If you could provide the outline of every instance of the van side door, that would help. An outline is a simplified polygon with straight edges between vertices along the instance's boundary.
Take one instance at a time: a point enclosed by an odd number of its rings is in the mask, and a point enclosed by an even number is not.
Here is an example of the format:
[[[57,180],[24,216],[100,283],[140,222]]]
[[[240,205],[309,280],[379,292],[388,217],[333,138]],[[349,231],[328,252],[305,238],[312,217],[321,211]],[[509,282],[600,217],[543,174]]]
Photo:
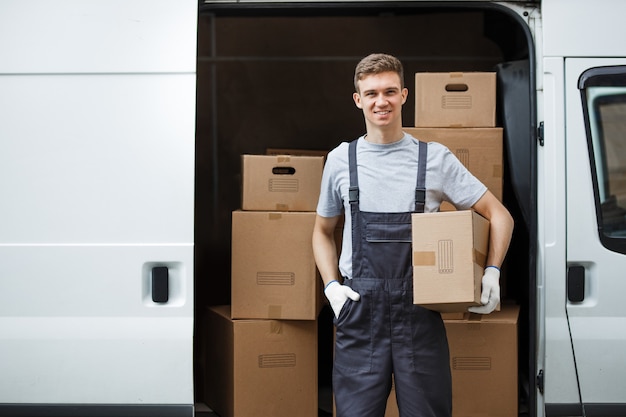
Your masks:
[[[0,415],[129,416],[193,416],[193,314],[195,81],[197,2],[188,0],[36,1],[7,0],[0,2],[0,214]]]
[[[626,415],[626,361],[622,360],[626,348],[626,303],[623,298],[626,293],[626,65],[626,60],[577,59],[566,59],[565,72],[566,111],[567,233],[567,266],[565,306],[575,361],[581,405],[584,415]]]

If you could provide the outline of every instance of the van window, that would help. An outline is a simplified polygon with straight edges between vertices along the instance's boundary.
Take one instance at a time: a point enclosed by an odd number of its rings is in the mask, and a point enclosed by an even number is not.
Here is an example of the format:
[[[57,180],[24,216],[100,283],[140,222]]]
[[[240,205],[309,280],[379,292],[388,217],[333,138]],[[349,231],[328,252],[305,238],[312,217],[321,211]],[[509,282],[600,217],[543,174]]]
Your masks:
[[[605,67],[592,69],[583,74],[579,83],[581,90],[585,115],[591,166],[594,184],[598,227],[601,241],[610,250],[626,253],[626,74],[626,67]]]

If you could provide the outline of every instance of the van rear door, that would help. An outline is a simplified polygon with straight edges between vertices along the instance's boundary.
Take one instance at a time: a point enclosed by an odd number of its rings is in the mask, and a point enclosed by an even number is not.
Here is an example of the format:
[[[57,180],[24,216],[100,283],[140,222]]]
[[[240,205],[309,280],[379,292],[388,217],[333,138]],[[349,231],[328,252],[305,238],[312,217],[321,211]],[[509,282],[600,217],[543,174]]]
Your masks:
[[[0,2],[0,266],[0,415],[129,416],[193,415],[193,264],[195,77],[197,2],[188,0],[36,1],[7,0]]]
[[[626,60],[579,59],[565,60],[567,195],[567,275],[565,304],[578,381],[580,399],[584,415],[626,415],[626,362],[622,359],[626,348],[626,273],[626,65]]]

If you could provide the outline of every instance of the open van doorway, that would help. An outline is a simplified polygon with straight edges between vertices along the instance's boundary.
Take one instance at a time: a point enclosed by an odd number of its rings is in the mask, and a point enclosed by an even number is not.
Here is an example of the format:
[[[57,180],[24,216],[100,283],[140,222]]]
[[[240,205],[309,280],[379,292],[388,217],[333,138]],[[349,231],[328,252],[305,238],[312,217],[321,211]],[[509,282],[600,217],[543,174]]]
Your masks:
[[[384,52],[399,56],[405,67],[405,82],[410,92],[403,113],[404,125],[414,126],[414,72],[494,71],[498,73],[498,125],[504,128],[503,200],[516,219],[515,235],[505,265],[506,277],[502,285],[503,297],[520,305],[519,340],[519,415],[534,415],[535,289],[536,234],[534,158],[535,153],[534,50],[528,28],[522,17],[506,7],[488,2],[463,6],[459,3],[423,6],[420,2],[314,3],[205,3],[200,5],[198,31],[195,214],[195,287],[196,323],[195,334],[196,402],[203,402],[203,374],[208,358],[202,357],[202,345],[215,342],[203,327],[202,315],[207,307],[230,303],[231,243],[231,213],[241,207],[241,154],[265,154],[268,148],[330,150],[341,142],[353,140],[364,132],[362,116],[352,101],[352,80],[354,67],[360,58],[372,52]],[[325,307],[318,320],[320,416],[330,412],[330,378],[332,363],[332,313]]]

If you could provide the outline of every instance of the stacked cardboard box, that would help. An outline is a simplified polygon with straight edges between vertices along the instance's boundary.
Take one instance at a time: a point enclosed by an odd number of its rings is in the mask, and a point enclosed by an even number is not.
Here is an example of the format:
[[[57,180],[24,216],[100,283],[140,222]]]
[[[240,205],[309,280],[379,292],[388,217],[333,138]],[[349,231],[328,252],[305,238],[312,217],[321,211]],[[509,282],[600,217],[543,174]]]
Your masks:
[[[412,215],[412,230],[417,232],[412,237],[414,288],[414,303],[436,311],[447,313],[464,312],[468,307],[480,305],[481,283],[488,249],[489,229],[489,222],[473,210],[465,210],[435,213],[421,213]]]
[[[441,213],[413,214],[413,231],[414,302],[443,313],[450,349],[453,390],[453,416],[517,416],[517,324],[519,309],[514,306],[505,305],[489,315],[462,313],[470,306],[479,304],[483,271],[488,250],[489,222],[473,211],[458,211],[450,204],[445,203],[440,207]],[[448,147],[459,159],[498,199],[502,200],[503,176],[503,130],[495,125],[496,82],[494,73],[417,73],[416,78],[416,104],[415,127],[404,129],[419,140],[439,142]],[[395,407],[389,407],[388,417],[394,417]]]
[[[450,348],[450,360],[453,389],[453,417],[476,416],[518,416],[518,328],[519,306],[503,304],[500,311],[485,315],[467,313],[462,320],[446,320],[445,324]]]
[[[222,417],[256,417],[260,416],[291,417],[295,416],[314,417],[318,416],[317,377],[317,322],[312,320],[232,320],[229,306],[216,306],[208,309],[205,318],[206,327],[211,331],[210,342],[206,343],[203,350],[204,361],[210,362],[205,377],[205,403]]]
[[[496,123],[496,74],[492,72],[472,72],[468,73],[458,72],[428,72],[415,74],[415,127],[441,127],[445,128],[472,127],[494,127]]]
[[[311,212],[315,211],[319,194],[324,158],[320,156],[276,155],[242,155],[242,209],[248,211],[286,211]]]
[[[314,260],[311,241],[324,161],[324,156],[242,155],[242,208],[232,212],[232,235],[231,302],[230,306],[212,307],[207,313],[207,328],[212,334],[214,341],[205,349],[208,372],[206,372],[205,395],[207,405],[223,417],[255,417],[259,415],[316,417],[318,413],[317,358],[317,318],[322,306],[321,283]]]
[[[502,200],[502,165],[503,161],[502,128],[496,127],[496,76],[493,72],[416,73],[415,78],[416,102],[415,127],[403,129],[421,141],[438,142],[449,148],[457,157],[498,199]],[[421,231],[413,235],[414,302],[444,313],[463,312],[470,306],[480,304],[481,281],[488,249],[489,229],[488,222],[469,210],[456,216],[456,208],[447,202],[443,202],[438,213],[413,215],[413,231]]]
[[[406,132],[421,140],[438,142],[448,147],[475,177],[482,181],[498,199],[502,200],[503,160],[503,129],[496,126],[496,77],[494,72],[476,72],[470,73],[453,72],[449,73],[416,73],[415,78],[415,128],[405,128]],[[441,207],[442,211],[455,210],[450,203],[444,202]]]
[[[234,211],[232,215],[232,267],[231,290],[232,316],[236,319],[268,319],[315,320],[321,308],[321,281],[318,277],[311,246],[311,238],[316,214],[308,212]]]
[[[404,131],[423,141],[440,143],[444,145],[461,161],[463,165],[493,193],[495,197],[502,201],[503,185],[503,129],[498,127],[448,128],[405,128]],[[440,208],[441,211],[450,211],[455,210],[454,206],[447,202],[443,202]]]
[[[233,319],[267,319],[316,320],[322,305],[321,286],[313,256],[311,241],[324,161],[323,156],[298,156],[286,155],[242,155],[242,210],[234,211],[232,217],[232,250],[231,293],[232,313]]]

